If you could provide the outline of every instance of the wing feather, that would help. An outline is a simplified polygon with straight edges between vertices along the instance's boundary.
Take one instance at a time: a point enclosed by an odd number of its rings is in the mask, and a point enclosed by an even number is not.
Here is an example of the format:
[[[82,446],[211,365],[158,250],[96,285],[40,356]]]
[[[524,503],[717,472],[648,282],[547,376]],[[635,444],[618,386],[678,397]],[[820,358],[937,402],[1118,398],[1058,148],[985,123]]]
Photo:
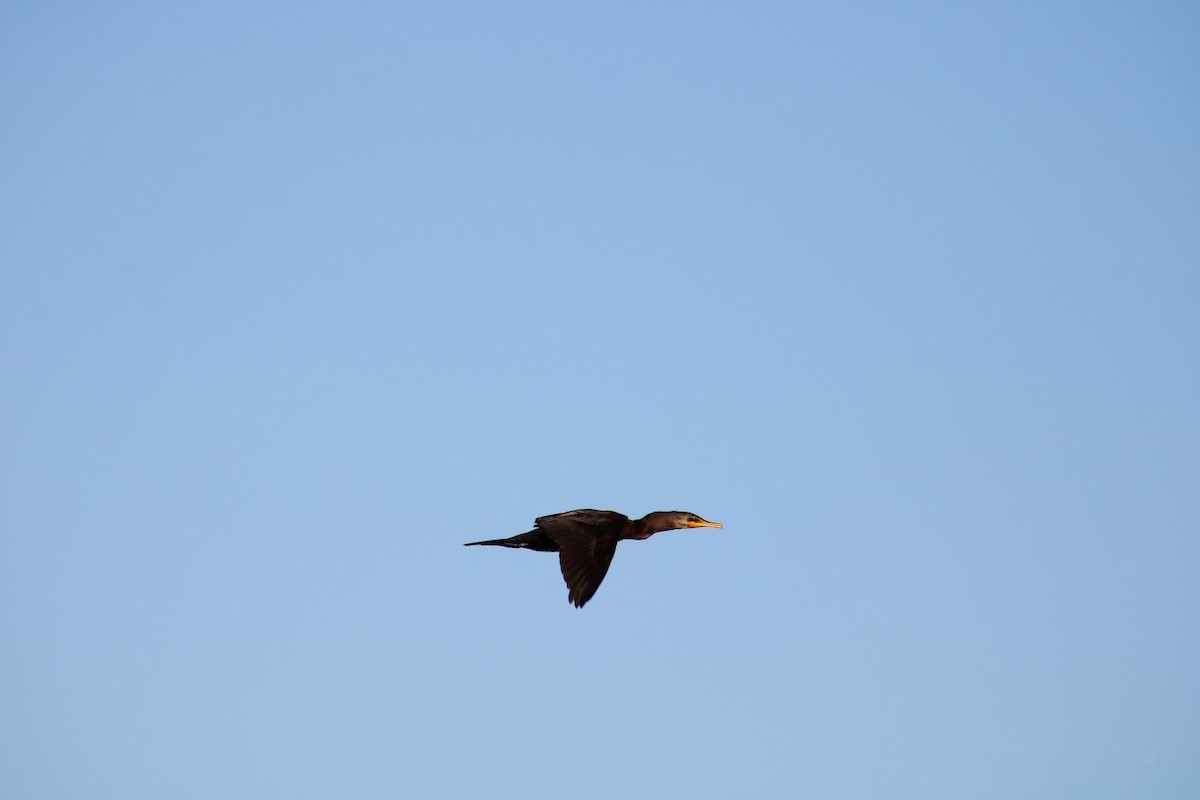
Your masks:
[[[560,565],[564,580],[569,590],[569,601],[580,608],[593,597],[604,578],[615,554],[615,549],[628,518],[616,512],[582,509],[538,518],[535,524],[559,545]]]

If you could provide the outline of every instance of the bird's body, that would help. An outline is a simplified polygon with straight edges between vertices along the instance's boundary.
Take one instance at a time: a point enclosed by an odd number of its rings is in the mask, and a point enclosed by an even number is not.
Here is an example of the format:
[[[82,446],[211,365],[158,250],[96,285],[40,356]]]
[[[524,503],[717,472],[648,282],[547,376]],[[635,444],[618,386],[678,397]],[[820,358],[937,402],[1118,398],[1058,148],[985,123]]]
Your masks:
[[[660,531],[697,527],[722,527],[720,523],[709,522],[689,512],[654,512],[635,520],[617,512],[588,509],[581,509],[537,518],[533,530],[509,538],[472,542],[467,545],[488,545],[529,549],[546,552],[558,552],[563,576],[569,590],[569,601],[581,608],[595,593],[607,572],[619,541],[623,539],[646,539]]]

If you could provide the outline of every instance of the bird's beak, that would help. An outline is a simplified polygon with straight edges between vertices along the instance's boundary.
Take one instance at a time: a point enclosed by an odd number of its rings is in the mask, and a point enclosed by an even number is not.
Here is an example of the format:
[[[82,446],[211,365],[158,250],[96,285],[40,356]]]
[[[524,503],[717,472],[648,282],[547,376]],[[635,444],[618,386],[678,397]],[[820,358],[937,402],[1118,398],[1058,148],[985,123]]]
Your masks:
[[[723,528],[722,523],[703,521],[698,521],[696,522],[689,522],[687,525],[688,528],[706,527],[717,528]]]

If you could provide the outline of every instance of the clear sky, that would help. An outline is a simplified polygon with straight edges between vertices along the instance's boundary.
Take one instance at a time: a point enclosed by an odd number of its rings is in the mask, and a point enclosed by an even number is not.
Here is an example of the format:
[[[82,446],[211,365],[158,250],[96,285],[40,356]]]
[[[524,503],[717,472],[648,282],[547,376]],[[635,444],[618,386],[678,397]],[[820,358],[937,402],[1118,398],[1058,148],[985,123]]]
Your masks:
[[[1200,797],[1200,19],[1194,3],[5,3],[0,15],[0,794],[13,798],[829,798],[1170,800]],[[578,508],[692,511],[726,525],[623,544],[595,600],[574,610],[553,555],[460,545],[528,530],[535,516]]]

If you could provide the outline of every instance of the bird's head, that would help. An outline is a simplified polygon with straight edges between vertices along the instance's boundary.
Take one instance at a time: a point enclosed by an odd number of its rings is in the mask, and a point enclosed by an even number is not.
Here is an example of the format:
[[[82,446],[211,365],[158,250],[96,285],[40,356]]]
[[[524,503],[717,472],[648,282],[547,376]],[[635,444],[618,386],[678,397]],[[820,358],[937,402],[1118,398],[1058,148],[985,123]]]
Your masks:
[[[703,527],[722,528],[722,524],[708,521],[691,512],[677,511],[660,511],[646,515],[641,521],[643,530],[649,533],[678,529]]]

